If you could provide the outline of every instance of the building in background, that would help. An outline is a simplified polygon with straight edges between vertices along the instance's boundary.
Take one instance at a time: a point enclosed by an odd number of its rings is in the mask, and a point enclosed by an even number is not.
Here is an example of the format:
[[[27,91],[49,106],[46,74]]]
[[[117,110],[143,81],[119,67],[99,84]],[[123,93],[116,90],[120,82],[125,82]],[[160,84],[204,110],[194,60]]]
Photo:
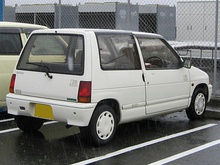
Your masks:
[[[142,5],[126,3],[112,2],[107,2],[105,3],[90,3],[80,4],[76,6],[68,5],[51,4],[33,5],[23,5],[15,7],[15,21],[20,22],[30,23],[44,25],[50,28],[93,28],[114,29],[118,29],[149,32],[156,33],[163,35],[167,40],[175,40],[176,36],[176,9],[174,6],[160,5],[157,4],[153,5]],[[9,17],[8,15],[4,20],[7,21]],[[8,12],[12,14],[14,12]]]
[[[215,38],[215,22],[216,10],[215,12],[216,6],[216,2],[214,1],[182,1],[177,3],[177,40],[180,41],[210,41],[214,42]],[[220,31],[220,27],[218,27],[218,31]]]
[[[88,3],[81,5],[77,6],[79,7],[80,27],[93,28],[115,29],[119,29],[128,30],[138,31],[138,17],[139,19],[138,10],[138,5],[134,5],[126,3],[110,2],[112,3]]]
[[[139,8],[139,31],[149,32],[153,33],[157,33],[160,34],[168,40],[175,40],[176,38],[176,7],[174,7],[166,5],[140,5]]]
[[[0,21],[4,21],[15,22],[15,7],[9,6],[5,6],[5,0],[0,0]]]
[[[7,6],[5,6],[4,9],[4,14],[3,19],[4,21],[15,22],[16,20],[15,7]]]
[[[34,5],[25,5],[17,6],[15,11],[16,13],[16,20],[17,22],[21,22],[37,24],[44,25],[50,28],[65,28],[78,27],[78,21],[79,23],[78,16],[78,8],[77,6],[67,5],[62,5],[60,6],[55,3],[55,4]],[[61,12],[60,14],[59,16],[59,12]]]

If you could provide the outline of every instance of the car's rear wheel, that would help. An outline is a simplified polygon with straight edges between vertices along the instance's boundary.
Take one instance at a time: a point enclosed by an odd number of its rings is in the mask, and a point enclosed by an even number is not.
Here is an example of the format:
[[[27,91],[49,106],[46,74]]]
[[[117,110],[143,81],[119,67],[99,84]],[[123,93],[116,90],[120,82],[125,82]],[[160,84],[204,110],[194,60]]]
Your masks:
[[[18,128],[25,132],[34,132],[39,130],[43,124],[44,122],[44,120],[36,118],[25,116],[17,116],[16,115],[15,120],[17,124]]]
[[[187,117],[192,120],[200,119],[200,118],[204,117],[204,115],[206,108],[207,102],[207,98],[203,89],[199,88],[197,89],[196,89],[192,97],[191,103],[189,108],[186,109]]]
[[[107,105],[100,105],[100,106],[96,108],[90,122],[89,126],[85,128],[80,128],[81,132],[85,135],[85,134],[90,137],[94,145],[98,146],[106,144],[114,137],[116,129],[117,124],[116,117],[114,110],[111,107]]]

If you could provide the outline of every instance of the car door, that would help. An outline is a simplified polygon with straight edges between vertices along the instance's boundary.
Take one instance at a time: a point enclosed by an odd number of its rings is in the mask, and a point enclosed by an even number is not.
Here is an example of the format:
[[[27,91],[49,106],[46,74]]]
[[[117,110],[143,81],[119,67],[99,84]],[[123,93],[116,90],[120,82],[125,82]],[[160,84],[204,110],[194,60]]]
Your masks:
[[[142,54],[145,67],[144,71],[144,77],[146,84],[146,113],[151,114],[172,111],[186,108],[189,100],[190,80],[188,68],[182,67],[182,62],[180,58],[177,54],[168,44],[164,39],[160,38],[149,38],[145,36],[139,36],[138,39]]]

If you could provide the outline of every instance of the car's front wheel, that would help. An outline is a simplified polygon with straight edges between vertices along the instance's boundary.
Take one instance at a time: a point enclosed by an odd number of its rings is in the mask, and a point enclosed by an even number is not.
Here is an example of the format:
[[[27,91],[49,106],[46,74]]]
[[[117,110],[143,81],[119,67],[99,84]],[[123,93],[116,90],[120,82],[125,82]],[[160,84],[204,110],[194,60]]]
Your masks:
[[[87,134],[91,139],[94,145],[98,146],[106,144],[114,137],[116,129],[117,124],[115,112],[114,111],[110,106],[106,105],[100,105],[100,106],[96,108],[90,122],[89,126],[86,128],[82,128],[80,129],[82,133]]]
[[[25,116],[17,116],[16,115],[15,120],[19,129],[25,132],[34,132],[39,130],[43,124],[44,122],[44,120],[36,118]]]
[[[206,109],[207,102],[207,98],[203,89],[199,88],[197,89],[196,89],[192,97],[191,103],[189,107],[189,108],[186,109],[187,117],[192,120],[194,120],[199,119],[203,117]]]

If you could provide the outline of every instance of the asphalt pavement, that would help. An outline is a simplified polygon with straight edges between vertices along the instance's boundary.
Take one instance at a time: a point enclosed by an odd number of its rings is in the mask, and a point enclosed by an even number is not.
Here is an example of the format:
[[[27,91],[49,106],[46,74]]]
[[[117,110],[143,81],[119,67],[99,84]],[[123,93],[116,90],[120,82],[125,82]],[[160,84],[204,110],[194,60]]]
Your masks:
[[[207,110],[205,114],[205,117],[210,118],[216,119],[220,119],[220,99],[219,98],[215,99],[211,99],[211,100],[207,105],[206,111]]]

